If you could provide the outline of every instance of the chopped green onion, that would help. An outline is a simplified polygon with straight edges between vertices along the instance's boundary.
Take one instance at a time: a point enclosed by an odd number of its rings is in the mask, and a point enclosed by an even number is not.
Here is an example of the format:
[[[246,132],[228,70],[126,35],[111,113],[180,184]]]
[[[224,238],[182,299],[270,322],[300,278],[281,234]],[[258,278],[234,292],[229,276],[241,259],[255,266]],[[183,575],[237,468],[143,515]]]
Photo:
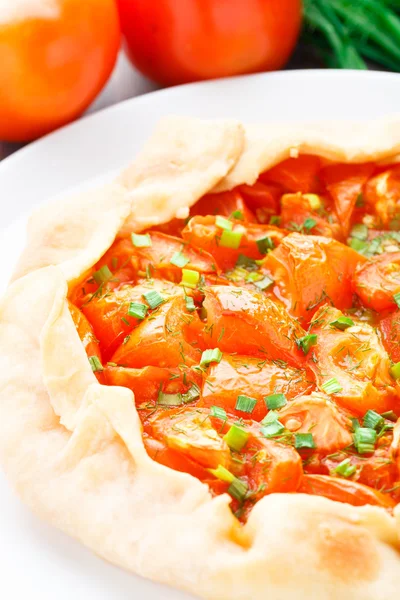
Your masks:
[[[360,424],[358,419],[356,418],[352,418],[349,420],[351,420],[353,428],[353,431],[356,431],[359,427],[360,429]]]
[[[218,363],[221,361],[222,357],[222,352],[217,348],[213,349],[208,349],[204,351],[203,351],[200,362],[200,366],[207,366],[212,363],[214,362]]]
[[[240,245],[242,237],[242,232],[236,232],[227,230],[223,230],[220,240],[220,246],[229,248],[234,249],[238,249]]]
[[[182,271],[182,278],[181,285],[194,289],[198,283],[200,279],[200,273],[197,271],[192,270],[183,268]]]
[[[284,431],[285,428],[283,424],[278,421],[280,420],[274,420],[261,429],[262,434],[266,437],[269,438],[276,436],[280,434]]]
[[[390,371],[391,376],[395,379],[400,379],[400,362],[398,362],[391,366]]]
[[[274,243],[272,239],[268,236],[266,236],[256,241],[257,246],[260,253],[261,254],[267,254],[269,250],[271,250],[275,248]]]
[[[395,411],[389,410],[391,411],[384,412],[381,416],[390,421],[395,422],[398,420],[397,414],[393,412]]]
[[[346,478],[352,476],[356,471],[356,466],[351,464],[350,458],[346,458],[348,459],[345,459],[333,469],[334,472]]]
[[[98,285],[100,285],[104,283],[106,283],[111,279],[112,279],[113,275],[108,266],[106,264],[97,271],[93,273],[93,278]]]
[[[150,247],[152,246],[152,242],[151,238],[149,234],[138,234],[132,233],[131,235],[131,239],[134,246],[139,248],[142,247]]]
[[[366,241],[368,238],[368,227],[364,224],[355,224],[350,232],[350,236],[361,241]]]
[[[235,479],[235,476],[227,469],[221,465],[217,465],[219,466],[215,469],[208,469],[209,472],[213,475],[220,480],[228,483],[232,483]]]
[[[294,445],[296,449],[312,449],[316,448],[316,445],[312,433],[295,433],[295,440]]]
[[[400,292],[398,293],[397,293],[393,295],[393,299],[395,302],[398,308],[400,308]]]
[[[141,303],[131,302],[128,309],[127,314],[132,317],[136,318],[140,320],[144,319],[147,313],[148,309],[146,305]]]
[[[263,275],[261,273],[257,272],[252,272],[250,273],[249,273],[246,279],[248,281],[255,283],[264,279]]]
[[[194,312],[196,309],[193,298],[190,296],[185,296],[185,300],[186,308],[189,312]]]
[[[148,303],[151,309],[154,309],[161,305],[161,304],[165,302],[165,299],[160,295],[158,291],[154,290],[153,290],[143,294],[143,296]]]
[[[270,410],[260,423],[262,426],[267,425],[276,421],[279,419],[279,414],[278,412],[274,410]]]
[[[287,404],[287,399],[285,395],[281,393],[276,393],[278,394],[274,394],[264,397],[264,400],[269,411],[270,410],[275,410],[279,409],[283,407]]]
[[[236,402],[235,409],[246,413],[252,413],[257,403],[257,399],[253,398],[243,395],[239,395]]]
[[[249,434],[240,427],[235,424],[233,424],[223,438],[226,442],[231,450],[238,452],[240,452],[246,444],[249,438]]]
[[[349,244],[351,248],[360,253],[361,253],[365,252],[368,248],[368,243],[364,241],[360,240],[356,238],[352,238]]]
[[[273,279],[268,276],[265,276],[263,279],[258,281],[254,282],[254,285],[263,291],[267,289],[273,285],[275,283]]]
[[[215,222],[216,226],[224,230],[231,231],[233,227],[233,226],[232,222],[227,219],[223,217],[218,215]]]
[[[246,483],[239,479],[235,477],[234,479],[227,490],[230,495],[234,498],[240,502],[241,502],[245,499],[247,492],[248,488]]]
[[[186,392],[181,394],[181,399],[183,403],[187,403],[196,400],[200,397],[200,391],[199,387],[195,384],[193,384],[190,389]]]
[[[210,416],[223,420],[227,420],[227,415],[225,409],[222,408],[214,405],[210,407]]]
[[[303,224],[303,227],[304,229],[307,233],[317,225],[317,223],[313,218],[307,217],[309,218],[306,218]]]
[[[373,453],[375,448],[375,444],[377,437],[377,433],[374,429],[362,427],[359,427],[353,435],[353,441],[358,453],[361,454]]]
[[[381,429],[384,424],[384,418],[379,414],[373,410],[368,410],[365,415],[363,421],[363,427],[365,428],[369,428],[377,430],[377,429]]]
[[[170,260],[170,264],[174,264],[173,265],[181,268],[187,265],[190,261],[191,260],[187,257],[181,252],[176,252],[172,257]]]
[[[242,211],[238,210],[234,210],[230,216],[230,218],[233,218],[239,220],[244,220],[244,216]]]
[[[355,207],[360,208],[364,206],[364,201],[363,194],[361,193],[359,193],[357,197],[356,204],[355,202]]]
[[[322,388],[328,395],[335,394],[339,393],[343,389],[341,384],[338,381],[335,377],[328,380],[321,386]]]
[[[317,194],[307,193],[308,194],[303,194],[303,197],[307,199],[312,210],[319,210],[321,207],[321,200],[319,196]]]
[[[240,254],[238,258],[235,266],[238,267],[245,267],[243,268],[248,269],[252,270],[257,269],[257,264],[255,260],[246,256],[242,254]]]
[[[94,355],[89,357],[88,358],[90,364],[93,372],[100,372],[104,370],[102,365],[98,357]]]
[[[342,316],[330,323],[330,325],[338,329],[343,330],[344,330],[354,325],[354,321],[350,318],[345,316]]]
[[[281,217],[277,215],[271,215],[269,223],[272,225],[279,226],[281,221]]]
[[[182,404],[182,398],[181,394],[177,393],[178,394],[171,394],[165,393],[160,391],[158,396],[157,403],[158,404],[164,406],[178,406]]]
[[[111,262],[112,269],[115,271],[117,269],[118,265],[118,258],[116,257],[112,257]]]
[[[309,351],[312,346],[316,345],[317,341],[317,335],[315,334],[309,334],[307,335],[302,337],[295,340],[298,347],[298,348],[302,350],[305,355],[307,355]]]

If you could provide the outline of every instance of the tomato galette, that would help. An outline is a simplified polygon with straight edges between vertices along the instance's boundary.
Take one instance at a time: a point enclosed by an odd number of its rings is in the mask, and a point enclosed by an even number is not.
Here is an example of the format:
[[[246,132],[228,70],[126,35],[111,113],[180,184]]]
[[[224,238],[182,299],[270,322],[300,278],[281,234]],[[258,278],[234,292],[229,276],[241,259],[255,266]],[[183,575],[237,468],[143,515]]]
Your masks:
[[[304,126],[242,126],[235,122],[168,119],[162,122],[140,156],[113,184],[41,209],[31,219],[27,246],[0,309],[0,446],[6,471],[25,501],[38,513],[110,561],[145,576],[179,587],[201,597],[219,600],[308,598],[393,599],[400,589],[400,275],[400,121]]]

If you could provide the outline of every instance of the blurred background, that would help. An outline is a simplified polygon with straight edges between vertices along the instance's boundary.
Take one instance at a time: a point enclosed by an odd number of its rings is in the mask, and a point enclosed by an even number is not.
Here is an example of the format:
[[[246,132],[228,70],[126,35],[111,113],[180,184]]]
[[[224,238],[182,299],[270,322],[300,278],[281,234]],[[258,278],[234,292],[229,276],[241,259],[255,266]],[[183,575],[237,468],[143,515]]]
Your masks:
[[[400,70],[400,0],[226,0],[0,0],[0,160],[23,145],[81,116],[125,99],[164,87],[193,81],[288,68],[328,68]]]

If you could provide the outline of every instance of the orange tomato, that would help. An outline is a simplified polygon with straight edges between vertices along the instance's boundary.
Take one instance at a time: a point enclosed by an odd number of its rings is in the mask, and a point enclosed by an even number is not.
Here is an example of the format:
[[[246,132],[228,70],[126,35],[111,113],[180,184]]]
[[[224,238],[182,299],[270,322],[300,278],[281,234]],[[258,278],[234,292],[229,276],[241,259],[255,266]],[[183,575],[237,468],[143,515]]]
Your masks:
[[[272,182],[278,184],[283,187],[285,192],[303,193],[318,192],[319,186],[317,178],[317,174],[321,166],[321,161],[319,157],[308,155],[301,155],[297,158],[290,158],[283,161],[271,169],[263,173],[260,177],[260,181],[265,182]]]
[[[280,226],[289,230],[294,230],[303,232],[308,234],[319,235],[330,237],[343,241],[343,236],[341,227],[335,214],[332,210],[327,199],[319,198],[321,205],[321,209],[313,210],[311,207],[309,198],[305,195],[299,193],[295,194],[286,194],[281,197],[281,215]],[[318,213],[322,212],[323,216]]]
[[[279,214],[280,207],[279,202],[283,192],[281,186],[273,183],[263,183],[260,179],[252,185],[242,185],[237,188],[240,192],[246,203],[255,213],[259,222],[262,223],[269,223],[271,216]]]
[[[379,321],[379,329],[382,336],[382,340],[391,360],[395,363],[400,362],[400,310],[397,310]]]
[[[166,86],[203,79],[215,78],[251,72],[279,69],[286,63],[295,45],[301,25],[301,0],[236,0],[232,2],[228,0],[159,0],[151,4],[146,0],[118,0],[123,32],[126,40],[128,55],[135,66],[147,76]]]
[[[102,363],[101,353],[99,343],[95,336],[93,329],[90,323],[79,309],[70,302],[67,303],[73,320],[78,333],[88,357],[96,356]],[[104,375],[102,371],[98,371],[94,373],[100,383],[104,383]]]
[[[240,189],[236,189],[230,191],[213,194],[208,194],[202,197],[195,205],[190,208],[190,216],[200,215],[204,216],[213,215],[220,215],[229,217],[234,213],[238,211],[242,214],[244,222],[254,222],[255,218],[253,214],[246,204]]]
[[[20,0],[13,0],[10,4],[10,21],[0,23],[0,135],[0,139],[12,141],[23,141],[33,139],[73,120],[87,108],[106,82],[114,66],[120,43],[120,30],[117,11],[114,0],[53,0],[25,15]]]
[[[377,175],[368,182],[365,188],[364,198],[367,205],[377,216],[383,228],[389,228],[398,231],[400,224],[399,216],[400,212],[400,166],[396,166]]]
[[[379,312],[388,309],[394,309],[397,305],[393,297],[396,294],[400,292],[400,252],[387,253],[372,259],[358,268],[354,275],[354,290],[365,306],[373,309]]]

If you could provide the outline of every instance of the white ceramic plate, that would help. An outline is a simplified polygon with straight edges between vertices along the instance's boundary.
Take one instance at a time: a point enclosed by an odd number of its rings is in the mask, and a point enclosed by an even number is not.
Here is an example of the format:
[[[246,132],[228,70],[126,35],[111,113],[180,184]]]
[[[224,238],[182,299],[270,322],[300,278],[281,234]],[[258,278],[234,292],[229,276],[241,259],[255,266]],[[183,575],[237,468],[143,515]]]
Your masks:
[[[39,204],[57,195],[110,178],[115,171],[131,161],[160,117],[169,114],[191,115],[205,118],[230,117],[245,121],[335,119],[365,119],[397,113],[400,105],[400,75],[375,72],[332,71],[293,71],[270,74],[263,74],[189,85],[152,93],[117,105],[85,118],[27,147],[0,163],[0,199],[2,211],[0,247],[1,290],[11,272],[14,260],[23,247],[26,214]],[[188,600],[189,596],[123,572],[101,561],[77,543],[39,521],[26,510],[10,491],[5,478],[0,476],[0,553],[2,597],[8,600],[71,600],[125,600],[129,598],[152,600]]]

